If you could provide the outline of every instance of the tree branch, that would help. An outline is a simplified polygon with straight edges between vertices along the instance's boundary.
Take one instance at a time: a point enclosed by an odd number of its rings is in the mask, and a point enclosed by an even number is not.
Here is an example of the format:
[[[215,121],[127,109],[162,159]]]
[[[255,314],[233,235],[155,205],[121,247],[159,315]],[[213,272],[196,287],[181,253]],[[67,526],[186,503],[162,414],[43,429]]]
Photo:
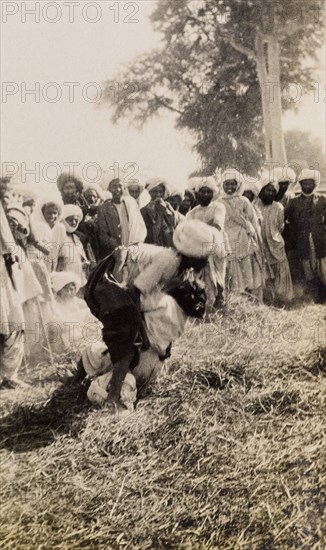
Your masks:
[[[257,61],[257,58],[254,51],[240,44],[235,42],[233,39],[228,37],[229,38],[225,38],[228,43],[237,51],[245,55],[245,56],[254,60]]]
[[[178,110],[177,108],[173,107],[167,103],[166,102],[164,99],[151,92],[148,92],[164,107],[165,107],[173,112],[183,115],[184,114],[183,111]]]

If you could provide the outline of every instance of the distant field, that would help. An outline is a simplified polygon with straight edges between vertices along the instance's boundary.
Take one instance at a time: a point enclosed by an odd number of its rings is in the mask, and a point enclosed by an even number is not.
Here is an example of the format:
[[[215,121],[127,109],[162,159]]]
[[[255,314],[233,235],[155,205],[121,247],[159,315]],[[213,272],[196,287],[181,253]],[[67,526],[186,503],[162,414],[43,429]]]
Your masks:
[[[168,371],[148,397],[139,403],[136,412],[114,424],[107,412],[91,410],[77,388],[64,386],[61,382],[74,364],[74,353],[52,367],[42,364],[28,370],[26,377],[33,385],[25,391],[1,391],[1,516],[0,539],[5,549],[170,549],[270,550],[275,549],[326,549],[326,312],[323,306],[311,306],[287,312],[234,299],[223,316],[218,314],[205,324],[190,323],[185,335],[174,348]]]

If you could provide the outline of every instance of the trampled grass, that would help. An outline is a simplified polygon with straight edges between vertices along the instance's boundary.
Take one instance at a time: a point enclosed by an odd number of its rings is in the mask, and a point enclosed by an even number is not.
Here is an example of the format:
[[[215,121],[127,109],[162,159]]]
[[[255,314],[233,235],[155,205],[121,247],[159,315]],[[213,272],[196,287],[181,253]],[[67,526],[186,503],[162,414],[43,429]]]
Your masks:
[[[45,363],[27,371],[27,379],[34,384],[26,390],[1,391],[1,542],[5,549],[160,549],[219,549],[223,550],[322,549],[326,547],[326,319],[325,307],[313,305],[289,312],[255,305],[234,297],[223,315],[215,315],[204,323],[191,323],[183,337],[174,348],[168,371],[145,399],[139,402],[135,412],[119,422],[113,422],[107,411],[97,411],[88,406],[80,389],[62,383],[74,364],[74,354],[58,361],[54,368]]]

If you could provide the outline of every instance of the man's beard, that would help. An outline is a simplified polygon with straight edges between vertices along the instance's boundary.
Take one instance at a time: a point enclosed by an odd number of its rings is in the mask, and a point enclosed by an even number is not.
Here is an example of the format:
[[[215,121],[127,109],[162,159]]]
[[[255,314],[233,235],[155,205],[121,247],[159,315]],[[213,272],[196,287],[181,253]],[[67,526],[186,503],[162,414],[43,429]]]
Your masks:
[[[205,200],[200,200],[199,202],[200,206],[205,207],[206,207],[211,203],[211,199],[203,199]]]
[[[265,197],[267,198],[262,199],[263,204],[267,206],[267,205],[271,205],[274,201],[274,198],[269,197]]]
[[[77,201],[77,194],[75,193],[71,193],[73,194],[66,195],[65,198],[66,204],[73,203]]]

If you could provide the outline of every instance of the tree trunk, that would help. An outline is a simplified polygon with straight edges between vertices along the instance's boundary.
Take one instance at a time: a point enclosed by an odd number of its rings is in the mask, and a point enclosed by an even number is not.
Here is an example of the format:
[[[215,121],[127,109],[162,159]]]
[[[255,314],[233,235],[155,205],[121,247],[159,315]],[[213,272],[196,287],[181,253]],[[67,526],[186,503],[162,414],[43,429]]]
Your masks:
[[[287,161],[282,126],[282,115],[281,94],[280,75],[279,46],[277,38],[274,34],[268,34],[264,35],[258,32],[256,43],[256,50],[257,68],[260,85],[262,101],[262,108],[264,129],[266,162],[271,163],[276,163],[281,166],[285,165]]]

